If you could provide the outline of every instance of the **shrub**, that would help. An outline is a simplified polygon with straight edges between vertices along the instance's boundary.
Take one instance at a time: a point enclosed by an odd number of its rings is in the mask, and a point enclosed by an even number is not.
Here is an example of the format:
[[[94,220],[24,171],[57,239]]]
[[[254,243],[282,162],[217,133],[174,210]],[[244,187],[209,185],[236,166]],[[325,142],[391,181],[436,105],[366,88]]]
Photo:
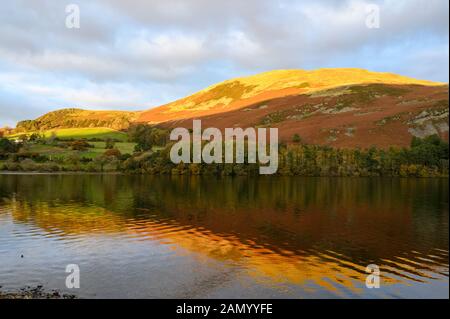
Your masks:
[[[109,138],[107,140],[106,138],[105,145],[105,149],[113,149],[115,144],[115,141]]]
[[[63,171],[66,171],[75,172],[80,170],[80,166],[78,165],[74,165],[70,164],[72,165],[68,165],[62,168]]]
[[[41,135],[38,133],[32,133],[29,137],[29,141],[34,142],[35,142],[41,139]]]
[[[82,157],[80,160],[80,162],[84,164],[89,163],[93,161],[92,158]]]
[[[55,145],[62,148],[67,148],[71,145],[68,145],[71,143],[66,142],[62,141],[64,142],[59,142]]]
[[[132,157],[132,155],[130,154],[122,154],[119,158],[120,161],[125,161]]]
[[[8,162],[4,164],[4,168],[9,171],[19,171],[21,170],[21,166],[18,163],[14,162]]]
[[[51,163],[44,163],[39,166],[39,168],[41,171],[50,172],[55,172],[60,170],[60,168],[57,164]]]
[[[103,155],[106,156],[113,156],[117,158],[120,158],[122,154],[121,153],[118,149],[114,148],[112,148],[107,150],[106,150]]]
[[[412,163],[425,165],[430,166],[437,166],[441,165],[441,160],[448,159],[448,155],[449,149],[448,143],[444,142],[438,135],[432,135],[422,139],[414,137],[411,142],[411,148],[408,154],[408,158]]]
[[[6,138],[0,138],[0,153],[13,153],[17,152],[20,146]]]
[[[97,165],[93,162],[88,163],[85,167],[85,170],[88,172],[97,172],[98,170]]]
[[[29,159],[25,159],[20,162],[20,167],[21,165],[22,170],[27,171],[34,171],[38,170],[38,166],[33,160]]]
[[[83,151],[90,147],[92,147],[87,141],[83,140],[77,140],[70,143],[70,146],[72,149],[73,150]]]
[[[70,154],[65,158],[65,162],[72,165],[78,165],[80,162],[80,155],[77,153],[72,153],[74,154]]]
[[[124,170],[133,171],[139,168],[139,162],[132,157],[129,158],[123,162],[122,166]]]
[[[169,132],[168,130],[149,125],[143,124],[139,124],[130,127],[128,131],[130,141],[136,142],[135,151],[137,152],[142,151],[146,151],[151,150],[153,145],[163,146],[166,145],[169,140]]]
[[[297,143],[301,143],[302,141],[302,140],[299,134],[294,134],[292,140],[292,142]]]
[[[104,172],[105,165],[112,161],[113,161],[114,157],[107,156],[103,155],[100,155],[94,159],[94,163],[100,166],[100,171]]]
[[[19,162],[26,159],[31,159],[37,162],[43,162],[48,161],[48,157],[44,155],[38,153],[26,152],[22,152],[18,153],[10,154],[10,159],[15,162]]]

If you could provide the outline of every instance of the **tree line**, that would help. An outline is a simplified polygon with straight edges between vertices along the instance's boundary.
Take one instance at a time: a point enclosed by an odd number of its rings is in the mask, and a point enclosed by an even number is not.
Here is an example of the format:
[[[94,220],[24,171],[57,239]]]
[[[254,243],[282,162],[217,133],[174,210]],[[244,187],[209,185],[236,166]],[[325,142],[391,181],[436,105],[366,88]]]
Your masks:
[[[425,177],[448,176],[448,144],[435,134],[421,139],[413,136],[410,147],[391,147],[387,149],[372,147],[365,149],[339,149],[326,146],[304,144],[300,136],[294,135],[290,144],[283,143],[279,144],[278,165],[277,175],[298,176],[380,176]],[[259,163],[240,163],[214,163],[210,164],[200,163],[186,163],[174,164],[170,158],[170,150],[174,142],[169,139],[170,130],[142,124],[130,127],[129,132],[130,141],[137,143],[133,154],[121,154],[114,147],[114,141],[106,141],[107,152],[98,159],[90,160],[81,158],[77,160],[70,158],[64,160],[72,166],[63,166],[54,159],[50,159],[34,154],[28,154],[21,152],[22,145],[5,138],[0,138],[0,160],[8,161],[9,166],[3,164],[3,169],[21,170],[21,161],[27,160],[27,167],[35,168],[40,166],[32,165],[32,161],[37,162],[50,169],[48,164],[52,164],[51,170],[74,170],[103,171],[108,164],[111,170],[132,173],[163,175],[259,175]],[[84,141],[72,141],[67,146],[73,149],[87,148],[88,144]],[[247,153],[244,158],[248,159]]]
[[[421,177],[448,176],[448,143],[444,141],[436,134],[422,139],[413,136],[410,147],[382,149],[372,147],[365,149],[338,149],[327,146],[302,144],[300,136],[294,135],[292,144],[279,144],[279,162],[277,175],[306,176],[410,176]],[[173,164],[170,158],[170,149],[174,142],[168,142],[168,131],[149,127],[145,128],[141,127],[135,130],[134,139],[138,144],[136,153],[121,164],[122,171],[140,173],[182,175],[258,175],[260,165],[246,162],[242,164],[221,163],[206,164],[202,163],[188,163]],[[163,147],[156,151],[150,151],[154,145]],[[245,153],[245,159],[249,158]]]

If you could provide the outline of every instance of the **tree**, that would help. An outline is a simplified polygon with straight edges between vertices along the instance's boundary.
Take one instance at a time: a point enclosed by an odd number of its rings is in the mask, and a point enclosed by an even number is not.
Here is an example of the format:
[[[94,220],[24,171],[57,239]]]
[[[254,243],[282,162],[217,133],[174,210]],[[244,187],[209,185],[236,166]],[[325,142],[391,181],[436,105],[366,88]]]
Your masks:
[[[140,124],[130,127],[128,132],[130,140],[137,143],[135,150],[138,151],[147,151],[151,150],[153,145],[165,146],[168,140],[169,133],[167,130],[144,124]]]
[[[107,138],[105,142],[105,149],[113,149],[115,144],[115,141],[113,139],[109,138]]]
[[[113,149],[109,149],[105,151],[103,155],[107,156],[110,157],[108,156],[113,156],[117,158],[121,157],[122,154],[121,154],[120,150],[119,150],[115,148],[111,148]]]
[[[14,146],[12,142],[6,138],[2,138],[4,137],[0,138],[0,153],[14,153]]]
[[[113,157],[102,155],[98,156],[94,159],[94,161],[95,163],[99,165],[102,172],[104,171],[104,167],[106,164],[114,159]]]
[[[74,152],[76,153],[69,154],[65,159],[66,162],[70,164],[75,165],[75,166],[79,164],[81,159],[80,160],[80,156],[78,152]]]
[[[34,142],[35,142],[40,139],[40,137],[39,133],[32,133],[29,137],[29,141]]]
[[[302,141],[302,140],[299,134],[297,134],[297,133],[293,135],[292,142],[295,143],[301,143]]]
[[[420,144],[422,144],[422,140],[419,138],[415,136],[414,135],[411,141],[410,146],[412,148],[422,145]]]
[[[82,140],[78,140],[70,143],[70,147],[73,149],[71,150],[84,151],[91,146],[87,141]]]
[[[0,138],[0,153],[14,153],[18,151],[19,146],[15,143],[6,138]]]
[[[411,143],[411,148],[408,152],[408,158],[411,163],[424,165],[431,166],[440,166],[442,161],[448,159],[448,152],[449,150],[448,143],[444,142],[438,135],[432,135],[421,139],[414,137]]]
[[[29,138],[27,134],[22,134],[18,136],[18,140],[22,142],[26,142],[30,139]]]
[[[48,143],[51,144],[55,143],[57,140],[57,136],[55,132],[53,131],[48,139]]]

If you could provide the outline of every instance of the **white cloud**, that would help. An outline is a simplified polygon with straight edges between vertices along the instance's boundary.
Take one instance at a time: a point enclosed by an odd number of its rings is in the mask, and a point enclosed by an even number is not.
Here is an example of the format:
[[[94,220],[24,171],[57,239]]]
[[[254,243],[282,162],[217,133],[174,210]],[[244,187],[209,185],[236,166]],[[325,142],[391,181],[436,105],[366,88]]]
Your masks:
[[[215,82],[236,76],[279,68],[362,67],[380,71],[399,72],[410,76],[448,82],[448,2],[441,0],[325,0],[321,1],[259,0],[236,0],[222,1],[200,0],[132,0],[128,1],[110,0],[91,1],[80,0],[81,29],[65,29],[65,3],[47,0],[3,2],[0,15],[0,92],[9,106],[16,99],[21,107],[45,110],[80,104],[90,108],[101,107],[122,108],[155,105],[186,95]],[[367,29],[365,25],[365,6],[372,2],[379,5],[381,10],[381,29]],[[0,104],[0,122],[6,117]]]

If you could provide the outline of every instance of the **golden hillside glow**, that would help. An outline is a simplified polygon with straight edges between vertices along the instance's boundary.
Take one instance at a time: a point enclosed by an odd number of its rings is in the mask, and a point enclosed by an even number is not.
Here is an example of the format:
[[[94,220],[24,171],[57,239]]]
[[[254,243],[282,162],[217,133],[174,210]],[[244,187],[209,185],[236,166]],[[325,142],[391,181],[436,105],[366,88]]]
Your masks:
[[[271,92],[273,97],[283,96],[292,94],[309,93],[315,92],[341,86],[366,84],[373,83],[380,83],[398,85],[410,84],[430,86],[442,85],[443,83],[434,82],[423,80],[418,80],[411,78],[390,73],[371,72],[366,70],[353,68],[341,68],[339,69],[320,69],[311,71],[301,70],[279,70],[271,71],[247,77],[235,78],[213,85],[190,96],[166,105],[168,112],[174,112],[186,110],[207,110],[217,106],[226,106],[243,99],[248,99],[263,93]]]

